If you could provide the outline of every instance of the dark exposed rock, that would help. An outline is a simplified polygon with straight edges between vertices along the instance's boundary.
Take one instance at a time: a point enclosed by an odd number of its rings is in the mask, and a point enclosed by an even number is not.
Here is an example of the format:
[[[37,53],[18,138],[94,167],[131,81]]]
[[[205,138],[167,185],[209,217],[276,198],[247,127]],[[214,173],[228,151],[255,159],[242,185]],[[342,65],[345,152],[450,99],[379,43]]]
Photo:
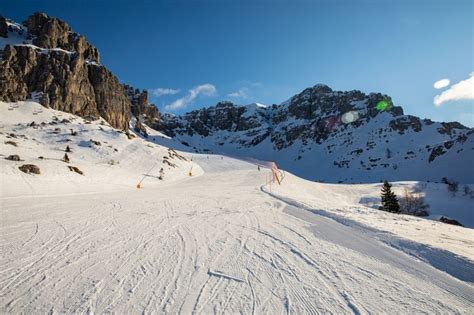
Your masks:
[[[135,135],[132,134],[127,131],[126,133],[125,133],[128,139],[131,140],[135,138]]]
[[[93,144],[97,146],[100,146],[101,144],[101,142],[93,140],[94,139],[90,139],[91,144]]]
[[[16,142],[12,141],[6,141],[3,143],[17,147],[18,146]]]
[[[33,164],[25,164],[19,167],[19,169],[23,172],[29,174],[40,174],[40,170],[39,167]]]
[[[68,168],[69,170],[77,173],[81,175],[84,175],[84,173],[78,168],[74,166],[68,166]]]
[[[442,216],[439,220],[441,222],[449,224],[463,227],[463,225],[459,222],[456,220]]]
[[[418,132],[422,130],[422,126],[421,121],[418,117],[408,115],[406,116],[399,117],[391,121],[390,121],[389,125],[393,130],[397,130],[400,134],[404,134],[408,129],[412,129],[413,131]]]
[[[5,158],[6,160],[15,161],[20,161],[20,159],[19,155],[15,155],[17,154],[13,155],[10,155]]]
[[[141,134],[146,138],[148,137],[148,132],[147,134],[146,128],[141,122],[140,118],[137,117],[136,123],[134,129],[137,132]]]
[[[447,152],[445,149],[443,145],[439,145],[435,147],[431,150],[431,152],[429,158],[429,162],[431,162],[435,160],[438,157],[446,153]]]
[[[438,132],[442,134],[446,134],[451,135],[456,132],[456,129],[461,130],[468,129],[468,128],[458,122],[443,122],[441,123],[442,127],[438,128]]]

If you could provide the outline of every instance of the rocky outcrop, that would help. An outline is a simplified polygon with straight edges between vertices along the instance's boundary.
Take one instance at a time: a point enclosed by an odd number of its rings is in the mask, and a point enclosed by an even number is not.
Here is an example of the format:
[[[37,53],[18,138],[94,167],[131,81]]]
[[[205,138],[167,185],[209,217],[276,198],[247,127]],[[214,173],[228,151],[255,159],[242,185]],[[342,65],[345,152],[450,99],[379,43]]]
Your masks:
[[[129,85],[124,84],[124,88],[128,98],[131,103],[131,112],[136,118],[134,126],[134,130],[145,137],[149,137],[144,123],[149,126],[153,128],[159,125],[160,114],[157,108],[154,104],[150,104],[148,100],[148,93],[146,90],[142,90],[136,89]]]
[[[45,53],[40,49],[29,46],[13,46],[7,45],[4,51],[0,70],[0,98],[4,101],[17,101],[35,97],[42,105],[81,116],[95,118],[102,117],[114,127],[121,129],[127,129],[130,118],[130,102],[126,96],[123,88],[115,76],[104,67],[99,65],[88,64],[82,54],[51,50]]]
[[[144,118],[144,122],[151,126],[157,123],[160,117],[160,114],[157,108],[154,104],[150,104],[148,98],[148,93],[146,90],[142,90],[136,89],[129,85],[125,84],[124,86],[125,92],[127,96],[131,103],[131,108],[132,114],[136,117]]]
[[[50,17],[43,13],[35,13],[24,22],[22,26],[16,23],[16,37],[27,28],[27,33],[23,42],[16,45],[8,45],[4,48],[0,66],[0,100],[9,102],[33,99],[48,107],[59,110],[94,119],[102,117],[114,127],[123,130],[128,129],[132,111],[137,117],[144,116],[150,119],[150,123],[159,118],[158,110],[154,105],[150,105],[146,94],[139,97],[135,100],[130,98],[126,89],[111,72],[99,63],[99,52],[84,37],[76,33],[72,32],[68,24],[58,19]],[[32,45],[23,45],[30,41]],[[0,24],[7,22],[3,19]],[[9,31],[7,27],[7,36]]]
[[[33,44],[39,47],[48,48],[59,48],[70,51],[83,55],[84,59],[99,63],[99,54],[97,49],[86,41],[85,37],[71,31],[70,26],[65,22],[53,17],[49,17],[46,13],[35,13],[22,23],[28,28],[28,38],[31,39]]]
[[[21,166],[20,165],[19,170],[20,170],[25,173],[30,174],[41,174],[40,169],[37,165],[31,164],[25,164]]]
[[[90,66],[88,69],[88,75],[89,81],[93,87],[97,109],[100,115],[114,127],[127,130],[130,119],[130,103],[122,86],[114,75],[104,67],[98,66]]]

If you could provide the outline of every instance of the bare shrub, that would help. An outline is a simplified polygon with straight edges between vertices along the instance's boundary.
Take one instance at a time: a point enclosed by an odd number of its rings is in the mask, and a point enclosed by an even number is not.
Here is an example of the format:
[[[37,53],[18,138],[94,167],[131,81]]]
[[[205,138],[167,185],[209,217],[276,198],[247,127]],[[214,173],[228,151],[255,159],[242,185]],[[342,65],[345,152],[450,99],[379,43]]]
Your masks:
[[[429,214],[427,210],[430,206],[425,203],[424,197],[421,192],[412,192],[405,188],[404,189],[404,193],[399,202],[400,204],[401,213],[406,214],[417,216],[428,216]]]

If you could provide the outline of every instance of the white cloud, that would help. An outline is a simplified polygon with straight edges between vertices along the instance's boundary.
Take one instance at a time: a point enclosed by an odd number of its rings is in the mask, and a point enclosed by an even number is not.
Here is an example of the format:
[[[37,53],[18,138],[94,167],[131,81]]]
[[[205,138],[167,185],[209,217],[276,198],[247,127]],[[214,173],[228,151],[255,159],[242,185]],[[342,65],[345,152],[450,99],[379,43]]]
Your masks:
[[[192,102],[195,98],[201,94],[207,96],[211,96],[216,94],[217,90],[215,86],[211,84],[204,84],[195,87],[189,90],[187,94],[183,97],[178,99],[171,103],[165,106],[166,111],[167,110],[174,110],[179,109],[184,107],[188,104]]]
[[[440,94],[435,96],[434,103],[436,106],[440,106],[444,102],[460,100],[474,100],[474,71],[468,79],[464,80],[452,85],[450,88],[444,91]]]
[[[450,84],[450,80],[448,79],[443,79],[436,81],[433,85],[434,88],[436,89],[440,89],[446,87]]]
[[[238,99],[248,99],[249,97],[249,89],[245,87],[241,88],[238,91],[230,93],[227,96],[231,98]]]
[[[153,96],[158,97],[166,95],[174,95],[180,92],[180,90],[179,89],[163,88],[157,88],[153,89],[149,89],[148,92],[153,95]]]

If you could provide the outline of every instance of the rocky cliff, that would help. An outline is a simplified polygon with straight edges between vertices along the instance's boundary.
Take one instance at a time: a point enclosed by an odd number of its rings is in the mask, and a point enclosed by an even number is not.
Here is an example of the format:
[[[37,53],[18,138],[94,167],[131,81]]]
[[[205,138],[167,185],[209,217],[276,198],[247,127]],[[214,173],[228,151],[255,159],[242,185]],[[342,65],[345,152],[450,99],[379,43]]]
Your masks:
[[[68,24],[56,18],[50,17],[43,13],[35,13],[24,22],[19,24],[4,18],[0,18],[0,48],[3,52],[0,67],[0,100],[7,101],[19,101],[29,99],[35,99],[43,105],[54,109],[72,113],[84,117],[96,118],[102,117],[114,127],[125,130],[128,128],[134,105],[127,94],[125,88],[113,74],[99,63],[99,54],[97,49],[82,36],[72,31]],[[142,114],[142,110],[151,113],[150,107],[155,108],[145,99],[133,113],[138,117]],[[151,114],[158,116],[157,110]]]

